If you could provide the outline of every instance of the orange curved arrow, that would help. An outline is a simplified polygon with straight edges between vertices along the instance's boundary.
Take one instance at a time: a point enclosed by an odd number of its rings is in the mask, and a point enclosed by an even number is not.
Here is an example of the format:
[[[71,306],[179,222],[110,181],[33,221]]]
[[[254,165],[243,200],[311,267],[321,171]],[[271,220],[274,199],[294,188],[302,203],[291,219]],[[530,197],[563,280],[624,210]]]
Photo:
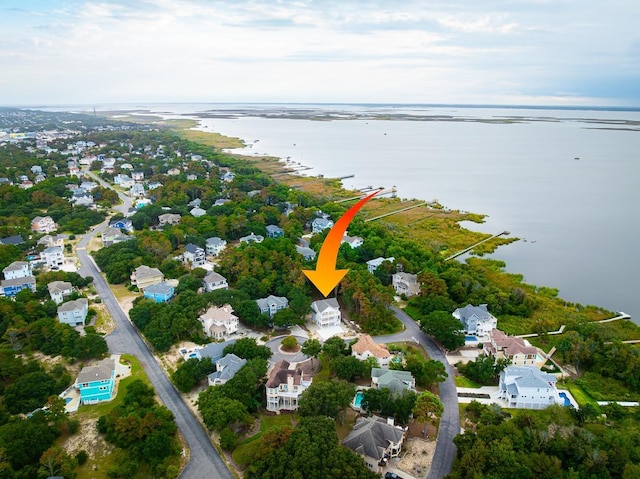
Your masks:
[[[366,202],[382,190],[378,190],[365,197],[353,206],[342,216],[338,220],[331,229],[327,235],[320,250],[317,263],[315,270],[304,270],[302,271],[307,277],[326,298],[330,293],[344,277],[349,270],[336,270],[336,264],[338,251],[349,224],[355,215]]]

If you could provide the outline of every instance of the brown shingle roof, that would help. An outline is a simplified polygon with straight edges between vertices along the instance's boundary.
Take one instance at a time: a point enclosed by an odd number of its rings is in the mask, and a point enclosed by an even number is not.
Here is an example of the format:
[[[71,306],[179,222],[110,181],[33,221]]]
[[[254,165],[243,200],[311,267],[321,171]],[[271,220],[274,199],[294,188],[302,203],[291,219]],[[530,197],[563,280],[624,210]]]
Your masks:
[[[360,337],[356,343],[352,346],[352,350],[361,355],[368,350],[371,354],[378,358],[387,358],[391,356],[390,352],[387,349],[384,345],[380,345],[375,343],[370,335],[365,334]]]

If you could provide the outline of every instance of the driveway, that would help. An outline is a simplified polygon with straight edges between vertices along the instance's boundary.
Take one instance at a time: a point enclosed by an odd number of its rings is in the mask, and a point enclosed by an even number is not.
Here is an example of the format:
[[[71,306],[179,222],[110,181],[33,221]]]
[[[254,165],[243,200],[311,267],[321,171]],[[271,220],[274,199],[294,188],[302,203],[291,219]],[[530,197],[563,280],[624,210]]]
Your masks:
[[[453,439],[460,431],[457,393],[451,368],[443,352],[433,339],[421,331],[418,323],[402,310],[396,307],[392,307],[393,312],[406,328],[402,332],[392,335],[378,336],[373,338],[376,343],[382,343],[406,341],[412,341],[422,345],[432,359],[442,362],[445,366],[448,376],[446,380],[439,384],[440,398],[444,406],[444,411],[440,421],[436,448],[427,479],[440,479],[449,474],[456,454],[456,449]]]
[[[269,347],[273,354],[270,360],[271,361],[276,363],[283,359],[290,363],[306,361],[309,358],[301,352],[293,353],[286,353],[281,351],[280,348],[282,340],[288,336],[284,336],[275,338],[265,343],[265,346]],[[306,339],[306,338],[299,336],[294,336],[300,346]]]

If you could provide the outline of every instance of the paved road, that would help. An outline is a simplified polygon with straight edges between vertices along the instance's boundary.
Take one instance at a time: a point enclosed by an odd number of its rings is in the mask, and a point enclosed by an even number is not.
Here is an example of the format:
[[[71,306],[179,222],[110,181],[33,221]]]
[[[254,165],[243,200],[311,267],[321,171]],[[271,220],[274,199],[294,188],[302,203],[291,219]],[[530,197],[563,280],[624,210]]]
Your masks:
[[[444,406],[444,411],[440,421],[435,451],[432,464],[426,479],[440,479],[449,474],[456,454],[456,449],[453,439],[460,431],[457,393],[451,368],[444,354],[432,338],[422,332],[419,327],[418,323],[403,311],[395,307],[391,307],[395,315],[405,326],[405,331],[392,335],[374,337],[375,342],[380,343],[403,341],[416,341],[423,346],[431,358],[442,362],[445,366],[448,376],[446,380],[439,384],[440,398]]]
[[[184,479],[218,478],[225,479],[233,479],[233,476],[211,443],[208,436],[167,377],[127,317],[92,259],[86,251],[86,246],[92,237],[107,227],[106,221],[95,228],[93,232],[86,235],[78,244],[77,255],[82,265],[78,273],[84,276],[93,276],[96,290],[111,314],[116,324],[115,330],[106,337],[110,352],[116,354],[127,353],[136,356],[163,403],[173,412],[178,428],[187,442],[191,452],[190,461],[180,477]],[[119,208],[128,208],[130,204],[130,200]]]
[[[300,362],[305,361],[309,358],[301,352],[293,353],[285,353],[280,350],[281,343],[283,339],[288,336],[284,336],[275,338],[265,343],[265,346],[269,347],[273,354],[270,361],[276,363],[279,361],[284,359],[290,363],[296,363]],[[300,345],[307,339],[303,337],[299,336],[294,336]]]

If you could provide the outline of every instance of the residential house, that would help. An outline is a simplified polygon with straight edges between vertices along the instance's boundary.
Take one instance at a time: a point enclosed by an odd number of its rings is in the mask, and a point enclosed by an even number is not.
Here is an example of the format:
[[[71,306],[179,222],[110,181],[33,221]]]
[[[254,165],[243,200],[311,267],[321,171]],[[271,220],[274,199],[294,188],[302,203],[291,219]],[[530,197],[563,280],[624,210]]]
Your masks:
[[[3,273],[5,280],[9,280],[19,278],[23,278],[32,275],[32,270],[30,262],[20,261],[15,261],[3,269]]]
[[[352,450],[363,458],[369,469],[379,474],[384,466],[385,467],[390,459],[399,456],[404,440],[404,429],[393,424],[393,420],[386,420],[376,416],[370,417],[362,417],[358,418],[354,427],[343,441],[342,444]]]
[[[363,334],[356,343],[352,345],[352,355],[358,359],[364,361],[371,357],[375,358],[381,368],[388,368],[392,356],[388,349],[383,345],[375,343],[371,336],[367,334]]]
[[[133,236],[129,236],[122,233],[121,229],[109,227],[103,231],[102,235],[102,239],[103,247],[122,242],[127,241],[134,238]]]
[[[118,185],[124,189],[128,189],[132,187],[135,183],[134,180],[127,175],[125,174],[119,174],[114,176],[114,184]]]
[[[57,304],[61,304],[64,300],[64,298],[70,296],[73,291],[73,287],[70,282],[60,281],[53,281],[47,285],[48,290],[52,300]]]
[[[266,234],[268,238],[276,238],[284,236],[284,232],[283,229],[276,225],[271,224],[266,226]]]
[[[174,176],[176,176],[180,174],[181,170],[177,168],[172,168],[167,171],[167,175]]]
[[[199,321],[202,323],[205,335],[214,339],[219,340],[228,337],[232,334],[237,332],[239,323],[238,317],[234,315],[232,307],[228,304],[227,304],[222,307],[210,307],[204,314],[199,317]]]
[[[166,213],[165,214],[159,215],[158,219],[159,221],[159,226],[174,225],[180,224],[181,216],[180,214]]]
[[[316,257],[316,252],[312,249],[308,247],[304,246],[296,245],[296,251],[307,261],[313,261]]]
[[[142,265],[137,268],[133,272],[130,277],[132,285],[137,286],[140,291],[144,291],[145,288],[154,284],[157,284],[164,281],[164,274],[160,270],[156,268],[152,268],[145,265]]]
[[[0,245],[16,245],[23,244],[24,240],[21,235],[16,235],[12,236],[3,238],[0,238]]]
[[[131,233],[134,231],[134,227],[132,223],[132,220],[127,218],[121,218],[123,219],[114,220],[109,223],[109,227],[121,229]]]
[[[420,284],[417,279],[417,275],[404,272],[399,272],[392,275],[392,285],[397,294],[400,295],[404,294],[408,297],[418,295],[420,292]]]
[[[386,388],[391,390],[395,394],[401,394],[404,390],[415,391],[415,379],[410,372],[406,371],[395,370],[379,368],[371,368],[371,388],[381,389]]]
[[[213,206],[222,206],[227,203],[231,202],[231,200],[227,198],[223,198],[219,199],[216,199],[214,203],[213,202]]]
[[[115,384],[115,359],[107,358],[100,361],[97,365],[84,367],[80,372],[75,383],[75,387],[80,391],[80,402],[85,405],[90,404],[95,404],[103,401],[107,401],[111,400]]]
[[[311,384],[312,378],[310,374],[306,373],[300,368],[290,369],[290,363],[285,360],[280,360],[270,373],[266,385],[266,408],[268,411],[277,412],[284,410],[297,410],[300,396]]]
[[[232,353],[230,353],[215,362],[216,366],[216,371],[208,375],[208,382],[209,386],[213,386],[222,385],[235,376],[236,373],[246,364],[247,360],[239,357]]]
[[[162,302],[166,302],[170,300],[173,296],[174,292],[174,288],[168,282],[164,281],[159,283],[147,286],[144,290],[144,297],[153,300],[158,303]]]
[[[88,313],[88,301],[85,297],[80,299],[69,301],[58,306],[57,312],[59,321],[62,323],[68,324],[72,326],[84,325],[84,323]]]
[[[498,398],[507,401],[508,407],[515,408],[538,409],[542,409],[554,404],[564,404],[556,388],[556,378],[554,375],[542,372],[534,366],[507,366],[500,374]]]
[[[11,279],[7,279],[0,281],[0,296],[10,298],[15,296],[19,292],[24,289],[29,289],[35,293],[36,287],[36,280],[34,276],[26,276]]]
[[[89,193],[85,192],[83,193],[75,194],[68,200],[76,206],[85,206],[87,207],[93,205],[94,201],[93,195]]]
[[[491,331],[497,328],[497,318],[496,318],[488,312],[486,303],[476,306],[469,304],[463,308],[457,309],[451,314],[462,323],[462,328],[466,334],[473,334],[477,336],[488,336]]]
[[[44,248],[51,247],[60,247],[60,248],[64,247],[64,241],[67,236],[60,234],[58,235],[46,235],[42,237],[38,240],[37,244],[46,247]]]
[[[46,248],[41,254],[41,257],[44,261],[47,266],[52,269],[57,269],[64,264],[64,259],[63,248],[58,246],[54,246]]]
[[[260,235],[256,235],[252,232],[250,235],[246,236],[240,238],[240,242],[243,243],[247,243],[247,244],[255,242],[256,243],[261,243],[264,239],[264,237]]]
[[[376,269],[385,261],[388,261],[392,263],[396,260],[395,259],[394,257],[385,258],[383,257],[380,257],[373,259],[366,262],[368,269],[368,270],[372,275]]]
[[[325,218],[315,218],[311,224],[312,229],[312,233],[319,233],[334,226],[334,222],[332,220]]]
[[[185,246],[185,251],[183,255],[186,261],[190,262],[193,268],[203,265],[205,262],[205,250],[194,244],[190,243]]]
[[[90,181],[84,181],[80,184],[80,188],[81,188],[86,191],[91,191],[99,186],[98,185],[96,182]]]
[[[203,209],[199,207],[195,207],[190,210],[190,214],[195,217],[197,218],[206,215],[206,210]]]
[[[164,185],[160,182],[154,181],[156,182],[149,182],[147,185],[147,189],[149,190],[153,190],[155,189],[163,186]]]
[[[187,203],[187,206],[194,207],[200,207],[202,202],[203,201],[199,198],[196,198]]]
[[[220,168],[221,172],[220,179],[225,182],[232,182],[236,175],[232,172],[227,169],[223,168]]]
[[[189,181],[194,181],[198,179],[197,175],[193,174],[189,174],[186,176],[186,180]]]
[[[205,250],[207,255],[218,256],[221,251],[225,249],[227,242],[219,237],[211,237],[206,240]]]
[[[132,179],[137,182],[140,182],[144,180],[144,173],[141,171],[133,171],[131,174]]]
[[[31,228],[34,232],[41,233],[51,233],[57,229],[57,225],[50,216],[42,217],[37,215],[31,222]]]
[[[485,355],[498,359],[508,359],[513,366],[533,366],[540,368],[546,362],[546,358],[539,354],[537,348],[533,346],[525,339],[513,336],[509,336],[503,332],[497,329],[493,329],[489,335],[489,342],[483,343],[483,351]]]
[[[144,185],[140,183],[135,183],[130,187],[129,191],[129,195],[132,197],[136,198],[141,198],[145,196],[145,192]]]
[[[228,289],[228,284],[226,278],[219,274],[213,271],[212,271],[206,275],[203,280],[204,286],[206,292],[210,292],[219,289]]]
[[[153,202],[151,199],[147,198],[141,198],[135,201],[135,208],[138,209],[140,209],[146,206],[153,204]]]
[[[185,359],[189,358],[194,357],[198,359],[207,358],[211,358],[212,362],[216,363],[215,362],[223,357],[225,348],[230,345],[235,344],[236,340],[232,339],[222,342],[214,342],[210,343],[199,349],[194,350],[193,352],[188,354]]]
[[[311,304],[312,310],[312,321],[316,323],[320,328],[324,327],[339,326],[341,322],[341,314],[339,305],[337,299],[333,298],[329,298],[321,300],[315,301]]]
[[[283,309],[288,308],[288,299],[285,297],[279,297],[271,295],[265,298],[257,299],[256,302],[262,314],[267,314],[271,317],[273,317],[275,313]]]
[[[346,243],[353,249],[354,249],[363,245],[364,240],[362,237],[356,236],[349,236],[345,232],[345,234],[341,240],[341,244]]]

